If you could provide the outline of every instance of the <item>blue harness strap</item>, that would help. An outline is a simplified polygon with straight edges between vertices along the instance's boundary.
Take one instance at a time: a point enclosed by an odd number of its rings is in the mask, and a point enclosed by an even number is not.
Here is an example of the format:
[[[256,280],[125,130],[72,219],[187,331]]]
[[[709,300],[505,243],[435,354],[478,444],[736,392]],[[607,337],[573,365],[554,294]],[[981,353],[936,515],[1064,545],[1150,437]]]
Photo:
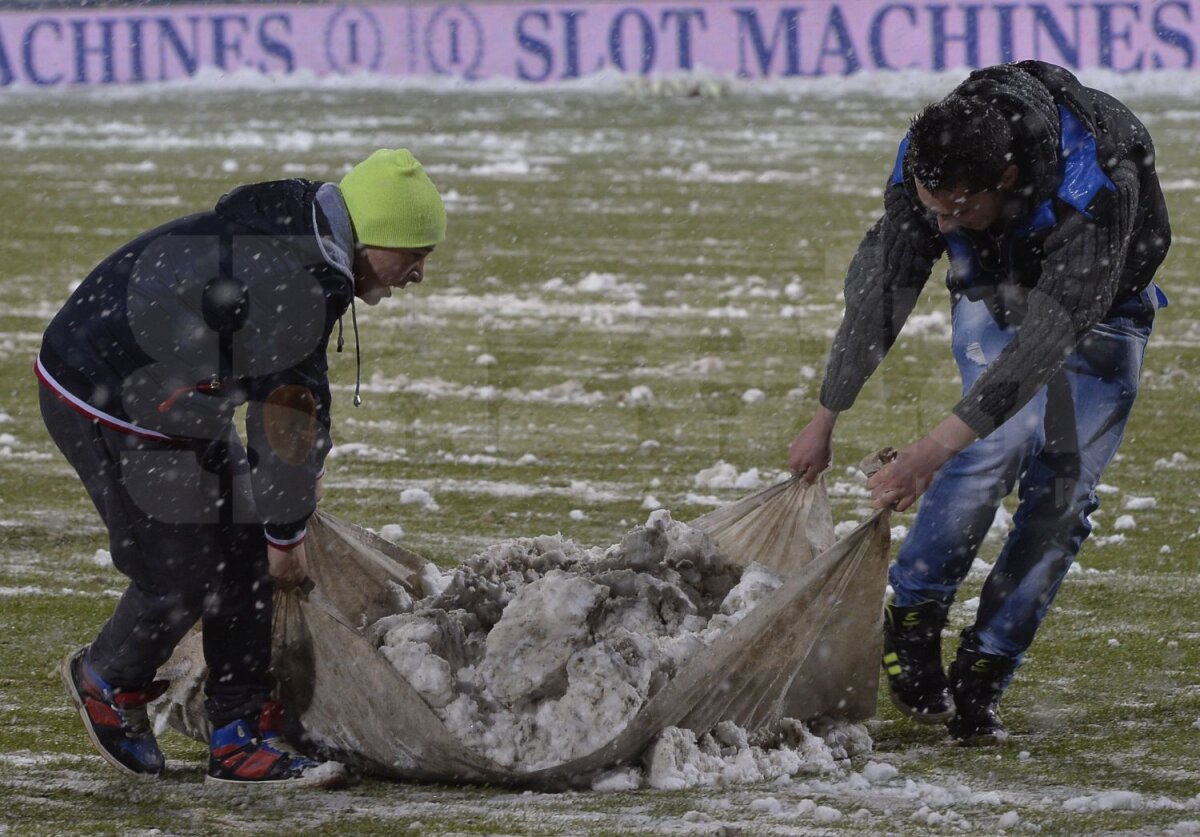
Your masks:
[[[903,182],[903,163],[909,144],[909,138],[906,133],[899,146],[891,177],[889,181],[889,185],[895,185]]]
[[[1095,220],[1089,208],[1102,189],[1115,193],[1117,189],[1098,162],[1095,137],[1070,109],[1060,103],[1058,107],[1060,118],[1060,167],[1061,181],[1056,194],[1058,198],[1089,218]]]
[[[1116,193],[1116,188],[1098,161],[1096,140],[1085,124],[1065,105],[1059,104],[1058,109],[1060,121],[1060,183],[1054,197],[1092,220],[1095,201],[1102,191]],[[983,272],[975,246],[967,236],[956,232],[943,235],[951,265],[952,275],[967,287],[975,285]],[[1031,213],[1011,230],[1004,249],[1010,253],[1012,244],[1049,229],[1057,222],[1053,199],[1047,199],[1036,206]],[[888,186],[904,183],[903,164],[910,142],[907,133],[899,145]],[[1152,283],[1156,309],[1169,306],[1168,297],[1156,283]]]

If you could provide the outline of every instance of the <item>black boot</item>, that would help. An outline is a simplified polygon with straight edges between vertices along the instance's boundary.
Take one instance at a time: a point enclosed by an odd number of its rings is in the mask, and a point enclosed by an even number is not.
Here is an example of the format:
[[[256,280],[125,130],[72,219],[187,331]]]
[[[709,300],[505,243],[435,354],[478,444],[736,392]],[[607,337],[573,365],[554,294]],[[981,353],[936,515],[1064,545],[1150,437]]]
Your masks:
[[[998,714],[998,706],[1004,687],[1016,664],[1013,658],[985,654],[960,646],[955,661],[951,664],[949,676],[953,686],[956,712],[947,725],[951,736],[965,746],[979,746],[1003,743],[1008,739],[1008,734]]]
[[[900,607],[890,604],[885,606],[883,666],[888,676],[889,691],[892,702],[902,713],[918,722],[931,724],[947,722],[954,715],[954,706],[949,683],[941,660],[941,634],[949,608],[939,602],[929,601],[910,607]]]

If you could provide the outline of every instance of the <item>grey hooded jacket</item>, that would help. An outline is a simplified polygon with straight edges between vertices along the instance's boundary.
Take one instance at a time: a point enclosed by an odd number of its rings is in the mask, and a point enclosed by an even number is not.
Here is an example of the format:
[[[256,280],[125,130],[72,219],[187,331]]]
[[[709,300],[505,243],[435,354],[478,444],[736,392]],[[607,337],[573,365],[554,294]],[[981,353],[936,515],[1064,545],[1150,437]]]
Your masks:
[[[255,509],[270,542],[283,547],[301,540],[315,504],[314,487],[330,445],[330,399],[326,353],[331,331],[353,300],[353,230],[337,186],[301,180],[285,180],[243,186],[222,197],[213,209],[167,223],[126,244],[100,263],[73,293],[46,329],[35,370],[43,384],[82,414],[151,443],[197,450],[200,459],[213,442],[229,440],[235,410],[246,405],[246,438]]]
[[[1170,244],[1170,225],[1154,165],[1154,148],[1146,128],[1124,105],[1105,93],[1085,87],[1066,69],[1041,62],[1028,61],[976,71],[954,93],[982,99],[1014,118],[1020,185],[1028,196],[1028,214],[1011,227],[999,249],[1006,256],[990,269],[980,268],[974,243],[940,235],[936,221],[917,199],[911,174],[900,159],[885,193],[884,214],[867,233],[849,267],[845,282],[846,311],[830,352],[819,403],[836,412],[848,409],[897,337],[939,257],[950,248],[951,266],[946,282],[952,293],[987,299],[1002,324],[1018,323],[1016,337],[954,408],[954,412],[983,438],[1018,411],[1054,376],[1085,334],[1148,287]]]

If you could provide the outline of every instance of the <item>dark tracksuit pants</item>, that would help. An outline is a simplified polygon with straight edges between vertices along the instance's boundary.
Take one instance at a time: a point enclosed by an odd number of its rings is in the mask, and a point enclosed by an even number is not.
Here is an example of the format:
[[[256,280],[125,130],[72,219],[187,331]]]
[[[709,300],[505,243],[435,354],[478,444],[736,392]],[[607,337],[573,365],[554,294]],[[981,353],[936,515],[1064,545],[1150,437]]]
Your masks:
[[[260,524],[235,510],[251,509],[245,452],[232,429],[226,445],[183,448],[113,430],[78,413],[44,387],[40,388],[40,409],[51,437],[82,480],[108,530],[113,563],[131,582],[91,646],[87,659],[99,675],[118,688],[137,689],[147,685],[197,619],[202,621],[203,649],[210,673],[205,687],[209,716],[216,727],[256,713],[271,691],[270,665],[273,586],[267,571],[265,538]]]

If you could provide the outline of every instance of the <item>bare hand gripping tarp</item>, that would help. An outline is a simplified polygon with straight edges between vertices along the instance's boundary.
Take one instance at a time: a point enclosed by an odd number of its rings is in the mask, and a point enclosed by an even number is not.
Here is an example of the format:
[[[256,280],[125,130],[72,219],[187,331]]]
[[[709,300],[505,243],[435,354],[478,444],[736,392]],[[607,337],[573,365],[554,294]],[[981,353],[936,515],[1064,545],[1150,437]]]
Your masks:
[[[422,595],[418,577],[428,561],[357,526],[319,512],[310,523],[307,545],[313,588],[308,596],[294,592],[276,597],[274,670],[290,722],[320,743],[325,753],[373,774],[404,779],[486,783],[548,790],[584,786],[603,770],[636,760],[666,726],[682,726],[702,734],[724,719],[753,730],[769,727],[784,716],[805,720],[824,715],[860,720],[874,715],[878,683],[880,628],[889,541],[888,513],[877,512],[836,543],[823,481],[810,488],[791,481],[774,485],[695,520],[732,561],[766,564],[787,581],[676,673],[607,744],[586,756],[532,772],[503,767],[464,746],[365,636],[362,627],[391,612],[389,583],[402,584],[415,598]],[[205,672],[198,633],[192,633],[160,673],[172,679],[171,689],[158,705],[159,720],[202,741],[208,738],[201,691]]]

